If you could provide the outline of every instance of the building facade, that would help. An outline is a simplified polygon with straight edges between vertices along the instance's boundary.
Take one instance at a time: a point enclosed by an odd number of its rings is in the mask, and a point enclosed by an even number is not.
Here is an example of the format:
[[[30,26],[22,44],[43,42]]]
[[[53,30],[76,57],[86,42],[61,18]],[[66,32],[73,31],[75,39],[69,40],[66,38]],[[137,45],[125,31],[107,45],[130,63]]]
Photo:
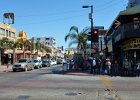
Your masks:
[[[32,37],[32,39],[31,39],[34,45],[33,44],[33,48],[37,48],[35,47],[36,45],[34,44],[39,43],[49,47],[52,51],[52,52],[48,54],[51,56],[55,56],[57,51],[56,43],[56,39],[52,37]],[[40,52],[40,54],[41,56],[46,54],[46,52],[44,51],[42,52]],[[33,49],[33,50],[34,55],[37,51],[36,49]]]
[[[131,75],[135,73],[136,69],[136,65],[139,60],[140,62],[140,9],[140,5],[139,5],[132,7],[120,12],[120,13],[117,18],[116,18],[107,32],[107,37],[108,55],[113,61],[117,61],[120,67],[120,69],[119,67],[121,73],[124,74],[125,70],[129,71],[128,72],[127,74]],[[127,66],[126,64],[127,62]]]
[[[16,34],[16,29],[12,27],[8,24],[6,24],[0,23],[0,40],[4,39],[2,38],[6,38],[9,40],[7,41],[15,42],[16,40],[16,36],[15,38]],[[11,61],[12,63],[13,51],[13,50],[9,48],[7,48],[0,46],[0,64],[6,64],[9,58]]]
[[[31,41],[28,39],[27,34],[25,31],[20,31],[17,36],[16,39],[16,41],[20,42],[20,45],[17,49],[16,47],[15,54],[15,61],[17,61],[22,58],[30,58],[31,56]]]

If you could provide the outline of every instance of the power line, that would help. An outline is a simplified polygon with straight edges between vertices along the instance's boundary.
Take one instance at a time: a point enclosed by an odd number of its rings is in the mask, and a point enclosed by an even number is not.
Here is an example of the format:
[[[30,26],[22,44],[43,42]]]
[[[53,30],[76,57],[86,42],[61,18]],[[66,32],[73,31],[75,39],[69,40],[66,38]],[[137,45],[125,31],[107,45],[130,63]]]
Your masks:
[[[67,11],[56,13],[52,13],[48,14],[50,13],[46,14],[38,14],[24,15],[19,15],[15,17],[18,17],[20,18],[25,17],[32,17],[45,16],[55,16],[61,14],[61,15],[64,14],[75,13],[84,11],[86,10],[69,10],[71,11]],[[114,0],[111,0],[106,3],[108,4],[115,3],[112,1]],[[107,7],[112,5],[106,5],[104,8],[101,4],[100,7],[103,7],[103,9]],[[102,9],[98,9],[101,10],[102,10]],[[103,5],[104,5],[104,4],[103,3]]]
[[[78,17],[81,16],[79,17],[83,16],[87,16],[87,12],[86,14],[79,15],[71,17],[63,18],[55,19],[48,21],[43,21],[31,23],[23,24],[26,25],[35,24],[39,24],[42,23],[40,24],[53,22],[65,20],[72,18]],[[118,5],[118,0],[117,2],[113,2],[112,0],[107,2],[110,2],[108,4],[110,5],[106,5],[104,8],[96,10],[97,11],[93,13],[97,13],[103,11],[104,11],[104,9],[110,8],[108,7],[115,4],[115,7],[117,3]],[[78,10],[76,11],[68,11],[64,13],[64,12],[52,14],[51,14],[47,16],[62,14],[60,15],[70,13],[76,12],[83,11],[85,10]],[[28,15],[26,16],[17,16],[19,17],[23,17],[36,16],[42,16],[40,15]],[[102,11],[102,9],[103,9],[103,10]]]
[[[45,21],[35,22],[31,23],[19,24],[17,25],[25,25],[38,24],[44,24],[52,22],[60,21],[74,18],[81,16],[87,16],[87,14],[80,14],[82,15],[75,16],[64,18],[54,19],[49,21]]]
[[[96,10],[96,12],[103,11],[111,6],[117,5],[117,4],[121,2],[119,0],[116,2],[111,2],[104,6],[101,6],[101,8]]]

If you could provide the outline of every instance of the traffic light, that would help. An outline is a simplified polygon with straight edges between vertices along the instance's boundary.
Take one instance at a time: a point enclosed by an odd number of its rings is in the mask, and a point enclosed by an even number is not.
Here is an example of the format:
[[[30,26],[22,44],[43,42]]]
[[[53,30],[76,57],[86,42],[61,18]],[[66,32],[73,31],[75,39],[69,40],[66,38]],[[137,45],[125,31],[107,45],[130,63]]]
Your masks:
[[[97,29],[93,29],[91,36],[92,38],[93,43],[94,42],[98,42],[99,30]]]
[[[88,36],[88,40],[91,41],[92,39],[91,32],[90,32],[86,35]]]

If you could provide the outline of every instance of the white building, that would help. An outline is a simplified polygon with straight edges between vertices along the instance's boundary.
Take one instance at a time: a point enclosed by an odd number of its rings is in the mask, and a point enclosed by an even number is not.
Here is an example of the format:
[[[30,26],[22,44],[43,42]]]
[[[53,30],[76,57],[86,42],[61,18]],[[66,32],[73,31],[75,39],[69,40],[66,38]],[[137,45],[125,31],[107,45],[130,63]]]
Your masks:
[[[51,48],[52,50],[52,55],[55,55],[56,51],[56,39],[52,37],[32,37],[32,41],[34,44],[37,43],[38,42],[47,46]],[[33,52],[36,52],[36,50],[33,50]],[[35,46],[36,45],[34,45],[34,46]]]
[[[52,37],[33,37],[32,39],[33,43],[37,43],[38,42],[45,45],[50,46],[54,46],[55,48],[56,44],[56,39],[55,39]]]

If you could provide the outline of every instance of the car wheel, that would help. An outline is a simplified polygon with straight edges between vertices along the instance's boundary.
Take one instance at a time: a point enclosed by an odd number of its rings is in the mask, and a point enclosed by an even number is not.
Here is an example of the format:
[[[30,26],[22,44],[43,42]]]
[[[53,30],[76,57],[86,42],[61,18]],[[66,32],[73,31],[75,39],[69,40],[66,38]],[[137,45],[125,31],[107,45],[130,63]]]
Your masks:
[[[32,70],[34,70],[34,66],[33,65]]]
[[[24,70],[25,70],[26,73],[28,70],[27,65]]]
[[[13,72],[16,72],[16,69],[13,69]]]

